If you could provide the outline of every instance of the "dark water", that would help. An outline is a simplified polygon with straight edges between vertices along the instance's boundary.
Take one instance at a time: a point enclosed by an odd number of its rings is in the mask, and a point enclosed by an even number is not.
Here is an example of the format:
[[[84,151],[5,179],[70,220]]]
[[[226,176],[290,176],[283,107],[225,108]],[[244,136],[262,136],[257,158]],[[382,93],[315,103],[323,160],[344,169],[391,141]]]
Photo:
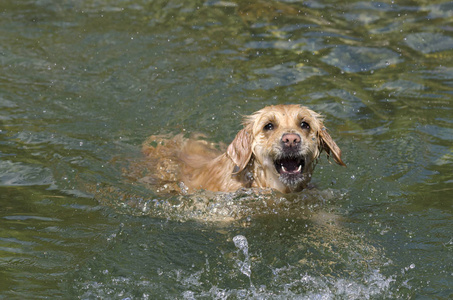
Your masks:
[[[62,298],[71,299],[239,299],[451,299],[453,295],[453,1],[228,1],[52,0],[24,1],[1,0],[0,11],[0,299]],[[150,134],[202,132],[212,141],[229,143],[240,127],[241,117],[270,104],[301,103],[325,115],[327,128],[341,149],[348,168],[340,168],[323,158],[315,171],[314,180],[319,189],[290,196],[275,194],[258,195],[245,191],[229,194],[200,193],[189,196],[162,196],[133,176],[126,176],[134,163],[140,160],[140,145]]]

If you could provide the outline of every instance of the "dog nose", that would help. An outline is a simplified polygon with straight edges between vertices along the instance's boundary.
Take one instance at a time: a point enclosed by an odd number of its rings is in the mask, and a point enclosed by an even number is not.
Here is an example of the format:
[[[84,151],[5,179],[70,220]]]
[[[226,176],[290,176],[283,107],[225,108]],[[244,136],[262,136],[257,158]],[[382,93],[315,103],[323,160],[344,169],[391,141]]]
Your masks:
[[[294,134],[290,133],[292,134],[284,134],[282,137],[281,141],[284,146],[289,147],[294,147],[300,144],[301,140],[300,136],[298,134]]]

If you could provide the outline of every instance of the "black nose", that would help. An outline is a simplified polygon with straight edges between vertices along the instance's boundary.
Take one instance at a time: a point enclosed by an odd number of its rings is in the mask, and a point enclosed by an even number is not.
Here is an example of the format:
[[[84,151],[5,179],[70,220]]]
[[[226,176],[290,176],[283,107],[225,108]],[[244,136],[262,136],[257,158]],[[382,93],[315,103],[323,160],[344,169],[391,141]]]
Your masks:
[[[298,146],[300,144],[301,140],[300,136],[297,134],[284,134],[281,139],[282,144],[286,147],[288,147],[290,148]]]

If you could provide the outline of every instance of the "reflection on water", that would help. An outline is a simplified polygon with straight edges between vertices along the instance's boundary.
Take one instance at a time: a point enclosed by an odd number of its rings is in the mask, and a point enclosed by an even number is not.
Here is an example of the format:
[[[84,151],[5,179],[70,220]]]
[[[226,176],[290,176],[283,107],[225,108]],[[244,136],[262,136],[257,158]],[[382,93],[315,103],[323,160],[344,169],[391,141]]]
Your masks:
[[[402,288],[402,281],[406,281],[406,277],[398,272],[387,276],[384,268],[392,263],[382,251],[372,245],[366,237],[353,234],[348,229],[331,222],[322,224],[311,220],[284,218],[279,213],[256,218],[246,224],[238,224],[214,227],[192,223],[185,223],[151,220],[132,221],[120,226],[118,232],[108,238],[108,250],[99,254],[75,275],[75,290],[82,290],[84,298],[123,293],[124,297],[135,297],[153,298],[161,296],[161,290],[177,288],[182,298],[206,297],[211,298],[247,297],[254,298],[329,298],[341,297],[357,299],[373,297],[392,297],[396,295],[392,287]],[[144,264],[132,270],[126,266],[142,259]],[[171,297],[179,296],[170,292]],[[131,244],[131,240],[140,242]],[[404,288],[412,288],[406,284]]]
[[[0,192],[0,298],[114,298],[129,299],[186,298],[261,298],[354,299],[411,298],[448,299],[453,297],[453,251],[452,202],[453,126],[452,113],[453,45],[451,1],[383,1],[184,1],[99,0],[67,1],[22,1],[3,0],[0,4]],[[143,174],[127,172],[131,162],[141,160],[140,145],[151,134],[205,133],[209,141],[229,143],[239,128],[240,118],[269,104],[301,103],[325,115],[327,124],[343,152],[348,168],[336,168],[321,160],[312,179],[318,187],[295,195],[282,195],[272,191],[241,190],[231,194],[200,192],[190,195],[165,195],[150,183],[136,180]]]

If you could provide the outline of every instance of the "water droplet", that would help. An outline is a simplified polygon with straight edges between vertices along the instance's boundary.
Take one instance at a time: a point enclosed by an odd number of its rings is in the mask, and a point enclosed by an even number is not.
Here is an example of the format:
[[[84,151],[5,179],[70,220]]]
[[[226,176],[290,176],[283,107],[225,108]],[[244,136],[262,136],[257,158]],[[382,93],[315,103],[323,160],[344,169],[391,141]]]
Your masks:
[[[237,262],[240,268],[241,273],[245,275],[250,278],[251,276],[251,270],[250,259],[248,253],[248,244],[247,240],[244,236],[240,235],[236,235],[238,236],[233,237],[233,241],[236,247],[240,250],[242,250],[244,256],[245,256],[243,261],[239,261]]]

